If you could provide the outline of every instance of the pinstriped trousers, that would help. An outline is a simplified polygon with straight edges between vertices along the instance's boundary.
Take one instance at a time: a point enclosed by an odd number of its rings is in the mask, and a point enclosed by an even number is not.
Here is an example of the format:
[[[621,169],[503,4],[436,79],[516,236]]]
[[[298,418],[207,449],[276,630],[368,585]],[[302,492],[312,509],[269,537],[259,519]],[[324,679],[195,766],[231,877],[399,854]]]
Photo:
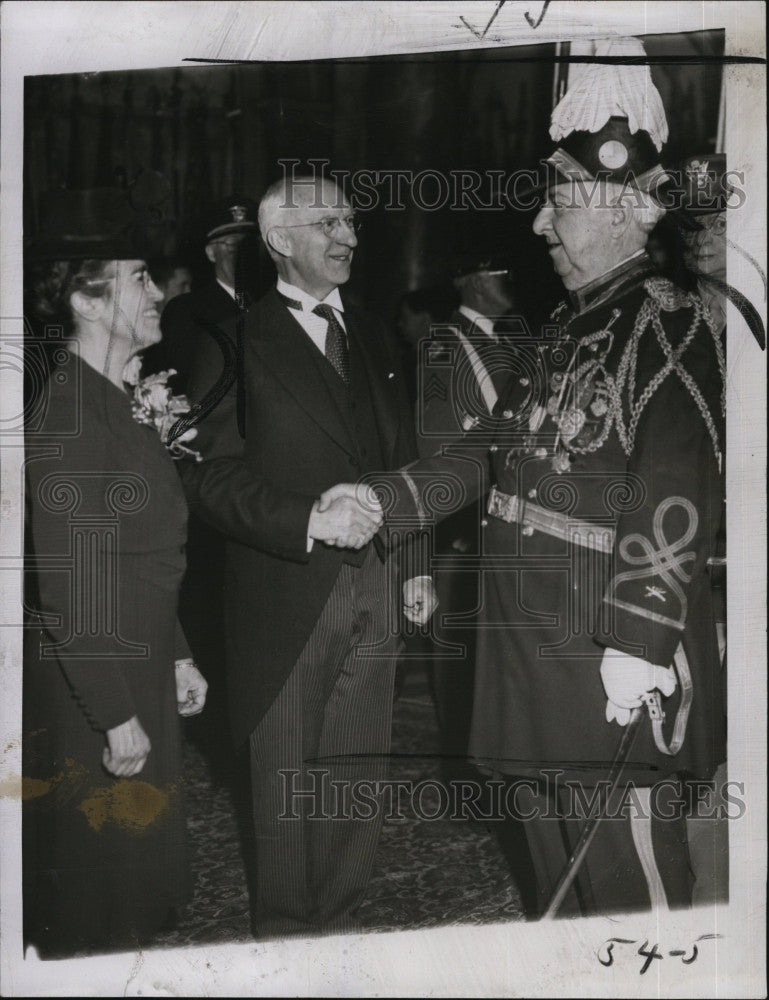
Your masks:
[[[371,546],[361,567],[343,565],[324,609],[281,692],[250,737],[251,776],[256,844],[256,881],[252,912],[256,938],[354,929],[354,912],[362,901],[369,883],[383,818],[381,803],[354,816],[350,806],[350,784],[384,780],[390,744],[395,663],[399,638],[394,627],[400,615],[390,566],[380,562]]]

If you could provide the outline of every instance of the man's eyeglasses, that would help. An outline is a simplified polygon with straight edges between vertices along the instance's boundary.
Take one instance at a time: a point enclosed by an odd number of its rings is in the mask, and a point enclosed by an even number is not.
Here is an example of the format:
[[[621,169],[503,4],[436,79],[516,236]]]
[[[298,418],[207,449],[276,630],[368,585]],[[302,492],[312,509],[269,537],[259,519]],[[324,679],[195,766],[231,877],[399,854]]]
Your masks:
[[[344,224],[352,233],[357,234],[362,227],[362,221],[359,216],[354,213],[343,218],[335,217],[329,217],[313,222],[308,223],[278,226],[274,228],[301,228],[313,226],[320,227],[324,235],[328,238],[334,238],[337,234],[341,225]]]

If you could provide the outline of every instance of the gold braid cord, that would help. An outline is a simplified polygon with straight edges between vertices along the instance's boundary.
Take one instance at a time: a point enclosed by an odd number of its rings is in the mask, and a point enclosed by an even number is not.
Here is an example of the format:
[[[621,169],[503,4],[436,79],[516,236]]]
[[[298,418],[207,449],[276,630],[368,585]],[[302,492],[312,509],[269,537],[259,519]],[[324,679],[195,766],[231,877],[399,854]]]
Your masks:
[[[666,378],[675,373],[688,390],[699,410],[708,429],[719,466],[721,465],[721,450],[714,419],[696,382],[683,365],[682,358],[701,325],[711,333],[722,378],[725,383],[725,359],[722,344],[713,324],[708,322],[708,312],[697,295],[680,293],[667,279],[651,278],[644,283],[648,296],[639,310],[630,339],[622,354],[616,375],[603,371],[607,396],[607,414],[601,433],[586,447],[566,446],[571,453],[583,453],[595,451],[606,441],[612,425],[616,426],[618,436],[625,453],[629,458],[633,451],[638,424],[645,409]],[[638,352],[641,339],[650,325],[666,358],[665,363],[634,403]],[[683,307],[690,307],[695,314],[678,348],[671,345],[661,321],[661,313],[676,311]],[[583,349],[600,336],[605,336],[608,331],[599,331],[578,340],[578,348]],[[623,414],[622,401],[623,394],[627,397],[629,417],[626,424]],[[724,388],[721,398],[722,413],[724,409]]]

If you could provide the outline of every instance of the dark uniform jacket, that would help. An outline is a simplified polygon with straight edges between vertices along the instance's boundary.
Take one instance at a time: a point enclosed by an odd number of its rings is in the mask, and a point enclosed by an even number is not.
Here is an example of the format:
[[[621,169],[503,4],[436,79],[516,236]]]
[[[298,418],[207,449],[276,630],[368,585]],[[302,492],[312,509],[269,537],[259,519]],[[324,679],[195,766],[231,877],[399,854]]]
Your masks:
[[[506,394],[498,406],[496,429],[474,431],[467,437],[481,448],[490,440],[493,460],[491,508],[484,531],[485,562],[471,753],[507,773],[520,773],[547,762],[601,777],[616,751],[620,727],[605,721],[606,696],[598,673],[605,645],[661,665],[671,665],[680,646],[692,677],[693,695],[686,738],[678,756],[668,758],[657,749],[647,723],[633,750],[636,780],[650,783],[673,769],[708,777],[724,755],[723,709],[707,563],[713,552],[723,504],[723,354],[705,319],[699,297],[687,295],[657,274],[645,253],[622,264],[560,306],[552,316],[556,325],[521,350]],[[416,509],[426,524],[443,516],[435,507],[436,477],[444,476],[447,492],[474,491],[461,463],[438,456],[413,465],[394,486],[396,512]],[[666,700],[665,736],[669,741],[682,689]]]
[[[142,375],[173,369],[178,373],[173,380],[174,391],[178,394],[186,393],[193,360],[201,343],[210,339],[208,328],[210,324],[219,324],[238,315],[240,310],[236,302],[218,282],[212,281],[191,292],[178,296],[170,301],[163,310],[161,318],[162,341],[143,352]]]
[[[455,454],[454,447],[463,443],[467,431],[479,421],[488,422],[495,400],[507,384],[515,350],[515,341],[510,330],[494,340],[457,308],[445,325],[436,326],[429,342],[421,345],[418,372],[418,394],[416,414],[417,447],[421,458],[440,452],[447,455]],[[438,527],[437,549],[446,553],[464,551],[470,554],[478,554],[480,511],[479,503],[472,503],[446,518]],[[486,467],[488,458],[482,454],[480,460]]]
[[[254,729],[282,687],[324,607],[343,563],[361,564],[367,551],[341,550],[318,542],[307,552],[307,528],[313,502],[323,491],[340,482],[354,482],[364,473],[379,469],[396,469],[416,456],[413,420],[395,350],[381,320],[346,301],[344,318],[349,340],[352,383],[349,401],[338,376],[273,289],[245,314],[244,330],[245,440],[239,436],[236,415],[236,386],[200,425],[196,444],[206,460],[184,468],[185,486],[192,509],[226,536],[225,612],[229,694],[233,739],[241,742]],[[192,398],[198,400],[222,371],[223,359],[216,341],[209,337],[198,352],[189,387]]]

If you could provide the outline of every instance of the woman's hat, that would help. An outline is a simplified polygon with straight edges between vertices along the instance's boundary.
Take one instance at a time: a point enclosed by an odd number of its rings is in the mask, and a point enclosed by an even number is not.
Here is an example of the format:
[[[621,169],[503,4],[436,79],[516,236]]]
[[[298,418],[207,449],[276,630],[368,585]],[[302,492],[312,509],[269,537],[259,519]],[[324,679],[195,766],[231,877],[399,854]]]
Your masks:
[[[144,259],[146,250],[139,226],[140,216],[131,203],[128,192],[120,188],[95,188],[80,190],[54,190],[41,195],[38,232],[26,248],[27,260],[72,260],[95,259],[111,260]]]

